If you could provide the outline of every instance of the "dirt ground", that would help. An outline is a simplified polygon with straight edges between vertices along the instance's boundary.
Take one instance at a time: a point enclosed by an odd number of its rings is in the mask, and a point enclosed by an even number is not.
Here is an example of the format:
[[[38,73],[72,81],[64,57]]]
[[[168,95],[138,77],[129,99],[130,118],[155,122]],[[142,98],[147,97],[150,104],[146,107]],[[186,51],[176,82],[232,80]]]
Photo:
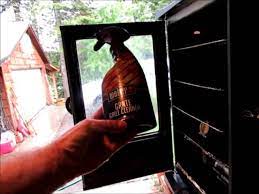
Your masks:
[[[18,153],[19,152],[30,150],[30,149],[43,146],[49,143],[69,129],[74,125],[72,116],[71,114],[67,112],[64,105],[52,105],[44,108],[37,117],[34,121],[32,126],[35,132],[36,133],[24,138],[23,142],[17,144],[14,151],[10,153],[6,154],[7,155],[13,155]]]

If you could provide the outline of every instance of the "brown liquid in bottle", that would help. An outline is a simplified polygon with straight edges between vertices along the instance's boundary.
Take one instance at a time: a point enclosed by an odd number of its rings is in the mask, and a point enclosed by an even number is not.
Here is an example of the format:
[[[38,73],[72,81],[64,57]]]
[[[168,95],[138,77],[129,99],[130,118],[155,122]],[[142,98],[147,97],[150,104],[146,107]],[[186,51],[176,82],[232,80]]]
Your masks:
[[[156,125],[156,121],[147,84],[144,73],[139,63],[135,57],[130,51],[123,43],[117,34],[117,41],[115,36],[108,39],[111,40],[111,46],[110,50],[114,60],[114,64],[112,68],[107,72],[103,80],[102,85],[102,90],[103,106],[105,118],[110,119],[121,119],[126,121],[129,128],[135,128],[140,132],[148,130],[154,128]],[[116,28],[115,31],[122,30],[117,28]],[[107,32],[105,37],[107,38]],[[108,34],[108,35],[112,36],[112,34]]]

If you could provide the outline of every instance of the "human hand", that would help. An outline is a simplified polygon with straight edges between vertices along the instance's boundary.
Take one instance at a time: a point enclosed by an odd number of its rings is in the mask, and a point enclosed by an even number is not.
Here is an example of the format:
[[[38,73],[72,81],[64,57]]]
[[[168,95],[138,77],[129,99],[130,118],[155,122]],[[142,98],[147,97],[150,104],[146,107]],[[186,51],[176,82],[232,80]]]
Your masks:
[[[97,168],[114,153],[136,135],[136,131],[127,129],[127,125],[124,121],[116,120],[102,120],[103,112],[100,108],[94,115],[92,119],[86,119],[80,122],[53,142],[43,147],[28,151],[28,152],[19,152],[16,157],[9,157],[4,159],[0,158],[1,162],[0,174],[5,176],[0,176],[0,193],[29,193],[48,194],[54,191],[62,185],[76,177],[86,173],[89,173]]]
[[[86,119],[82,121],[77,124],[70,130],[64,134],[55,142],[58,152],[61,157],[62,168],[68,170],[67,168],[70,168],[70,171],[77,176],[93,171],[106,161],[113,154],[135,136],[137,132],[133,130],[126,130],[127,126],[126,122],[119,120],[103,120],[103,111],[101,107],[94,115],[92,119]]]

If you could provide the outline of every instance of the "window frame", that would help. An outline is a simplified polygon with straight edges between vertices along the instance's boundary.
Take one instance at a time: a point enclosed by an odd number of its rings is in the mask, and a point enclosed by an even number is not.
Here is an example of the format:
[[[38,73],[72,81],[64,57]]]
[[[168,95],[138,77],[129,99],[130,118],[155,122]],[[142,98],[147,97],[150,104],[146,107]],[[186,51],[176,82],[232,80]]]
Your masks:
[[[95,33],[101,29],[108,26],[118,26],[127,29],[131,36],[144,35],[151,35],[153,42],[154,59],[156,80],[159,130],[160,131],[140,136],[138,136],[122,148],[115,154],[111,157],[109,161],[95,171],[89,174],[83,176],[83,189],[86,190],[111,184],[164,171],[170,170],[174,168],[173,157],[172,130],[170,94],[169,91],[169,75],[168,71],[166,47],[165,26],[165,21],[158,21],[154,22],[117,23],[109,24],[80,25],[62,26],[60,27],[65,61],[69,87],[71,108],[75,124],[86,118],[85,117],[85,109],[83,99],[82,85],[80,77],[80,72],[77,52],[76,41],[82,39],[95,39]]]

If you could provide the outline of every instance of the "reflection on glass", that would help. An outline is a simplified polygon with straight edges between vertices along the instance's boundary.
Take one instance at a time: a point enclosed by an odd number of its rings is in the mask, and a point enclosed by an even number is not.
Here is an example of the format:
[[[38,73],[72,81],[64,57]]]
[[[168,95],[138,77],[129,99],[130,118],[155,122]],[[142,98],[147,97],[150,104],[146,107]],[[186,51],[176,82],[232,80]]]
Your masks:
[[[77,49],[82,85],[86,117],[90,117],[102,104],[101,88],[102,80],[108,70],[112,67],[113,63],[112,57],[109,52],[109,45],[105,45],[97,52],[93,51],[93,47],[96,42],[96,39],[86,39],[82,40],[77,40]],[[149,132],[158,131],[159,127],[158,122],[158,117],[157,98],[155,77],[154,60],[153,53],[152,36],[134,36],[125,42],[125,44],[131,51],[135,56],[139,62],[145,74],[152,102],[153,107],[155,114],[157,122],[157,126],[153,129],[148,131]]]

